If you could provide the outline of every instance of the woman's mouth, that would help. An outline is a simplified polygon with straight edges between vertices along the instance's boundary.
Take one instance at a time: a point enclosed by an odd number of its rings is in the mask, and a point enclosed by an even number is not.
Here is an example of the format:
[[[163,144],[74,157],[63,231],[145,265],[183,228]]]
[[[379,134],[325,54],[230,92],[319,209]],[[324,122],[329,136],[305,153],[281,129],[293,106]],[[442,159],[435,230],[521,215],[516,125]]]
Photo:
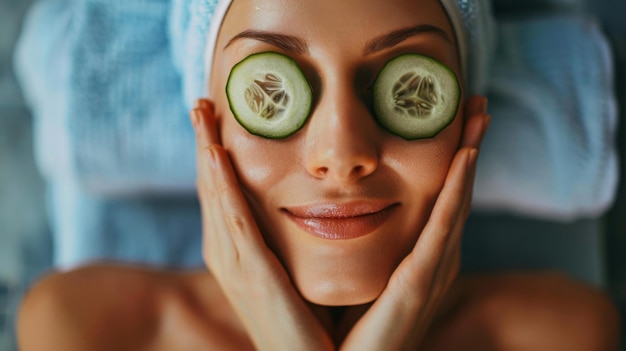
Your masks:
[[[385,204],[370,202],[353,202],[341,204],[323,204],[295,207],[284,208],[283,212],[287,214],[290,219],[307,232],[317,237],[330,240],[343,240],[357,238],[368,234],[374,231],[385,223],[391,216],[400,203]]]

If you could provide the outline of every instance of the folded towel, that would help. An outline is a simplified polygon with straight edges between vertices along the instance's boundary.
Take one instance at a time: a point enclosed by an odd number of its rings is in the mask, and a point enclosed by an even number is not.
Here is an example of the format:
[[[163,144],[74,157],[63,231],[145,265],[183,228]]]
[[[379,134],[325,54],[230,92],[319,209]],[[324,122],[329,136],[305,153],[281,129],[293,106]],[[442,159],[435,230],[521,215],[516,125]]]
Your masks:
[[[617,157],[615,147],[615,134],[617,127],[617,104],[613,84],[614,70],[610,48],[597,23],[591,19],[576,15],[550,15],[517,20],[501,21],[498,28],[499,38],[497,51],[489,87],[490,112],[493,116],[490,128],[484,141],[477,175],[474,201],[477,208],[526,214],[542,218],[565,220],[586,216],[597,216],[610,206],[614,198],[618,179]]]
[[[171,7],[170,1],[140,0],[113,1],[101,0],[75,1],[50,0],[37,3],[28,16],[16,54],[16,68],[27,98],[36,119],[36,156],[45,178],[58,181],[72,179],[87,191],[106,194],[195,192],[195,139],[182,98],[181,79],[172,62],[168,18]]]
[[[57,261],[69,266],[92,257],[121,257],[170,262],[171,248],[188,253],[177,236],[187,220],[198,226],[198,218],[173,209],[166,225],[149,225],[166,214],[167,206],[152,216],[124,204],[144,200],[130,195],[195,197],[195,156],[194,135],[186,114],[194,98],[203,94],[206,38],[216,0],[127,0],[123,2],[103,0],[41,0],[31,11],[15,55],[17,72],[35,117],[36,156],[39,166],[52,187],[51,202]],[[476,35],[476,45],[490,45],[483,35],[498,33],[493,61],[471,71],[487,79],[474,90],[485,89],[491,100],[492,127],[486,138],[476,180],[475,203],[478,209],[499,210],[560,220],[601,214],[611,203],[616,184],[614,135],[616,116],[609,47],[597,24],[582,15],[558,15],[499,21],[496,29],[476,34],[471,28],[489,28],[487,0],[459,0],[460,4],[474,3],[465,13],[486,24],[466,28],[468,36]],[[113,227],[121,234],[113,237],[103,229]],[[468,68],[476,64],[468,54]],[[125,220],[115,220],[110,215],[124,216]],[[180,256],[175,261],[185,262]]]

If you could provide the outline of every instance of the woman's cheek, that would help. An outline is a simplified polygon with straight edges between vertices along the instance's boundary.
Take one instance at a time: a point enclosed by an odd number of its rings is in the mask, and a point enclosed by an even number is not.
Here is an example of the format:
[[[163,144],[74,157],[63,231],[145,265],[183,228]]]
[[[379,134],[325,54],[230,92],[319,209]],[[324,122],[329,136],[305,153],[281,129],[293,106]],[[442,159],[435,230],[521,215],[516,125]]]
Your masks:
[[[412,210],[425,210],[429,212],[428,207],[432,206],[443,186],[458,144],[459,131],[454,128],[434,139],[400,144],[395,144],[387,149],[385,162],[393,172],[402,179],[405,189],[404,194],[408,195],[407,203],[415,203],[416,207]]]
[[[232,162],[241,183],[243,187],[257,197],[265,193],[281,180],[285,175],[285,164],[289,165],[292,169],[294,163],[287,160],[290,156],[285,151],[280,142],[274,140],[266,139],[250,134],[237,124],[234,118],[230,121],[224,121],[222,131],[222,138],[223,144],[231,157]]]

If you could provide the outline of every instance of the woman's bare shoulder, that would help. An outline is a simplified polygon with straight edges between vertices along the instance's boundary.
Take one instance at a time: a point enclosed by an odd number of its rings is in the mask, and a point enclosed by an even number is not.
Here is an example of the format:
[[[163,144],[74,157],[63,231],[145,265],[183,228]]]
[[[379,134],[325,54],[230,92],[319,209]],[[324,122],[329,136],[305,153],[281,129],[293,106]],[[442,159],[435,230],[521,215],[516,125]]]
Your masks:
[[[41,279],[26,295],[20,309],[18,320],[18,339],[22,350],[77,350],[81,349],[98,350],[151,350],[165,349],[164,345],[176,342],[181,333],[186,333],[185,337],[194,339],[188,330],[200,332],[202,328],[211,328],[210,323],[203,323],[206,316],[213,317],[212,308],[222,302],[220,292],[210,275],[206,272],[184,272],[107,264],[86,266],[65,272],[54,272]],[[216,307],[215,316],[219,317],[220,307]],[[202,299],[202,292],[207,293]]]

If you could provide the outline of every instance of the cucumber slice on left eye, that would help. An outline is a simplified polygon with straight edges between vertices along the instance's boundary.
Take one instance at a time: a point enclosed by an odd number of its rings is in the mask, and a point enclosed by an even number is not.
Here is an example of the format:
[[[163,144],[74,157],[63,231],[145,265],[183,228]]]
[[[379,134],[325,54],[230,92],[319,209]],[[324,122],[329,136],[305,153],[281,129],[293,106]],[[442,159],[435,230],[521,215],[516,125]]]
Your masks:
[[[251,134],[274,139],[287,137],[298,131],[305,123],[310,113],[312,102],[312,90],[305,76],[297,64],[292,58],[276,52],[264,52],[250,55],[232,68],[227,83],[226,92],[230,107],[237,121]]]
[[[461,89],[456,74],[449,68],[433,58],[417,54],[404,54],[390,60],[380,72],[373,86],[373,104],[375,117],[387,130],[407,140],[430,138],[434,137],[453,121],[457,113],[461,95]]]

